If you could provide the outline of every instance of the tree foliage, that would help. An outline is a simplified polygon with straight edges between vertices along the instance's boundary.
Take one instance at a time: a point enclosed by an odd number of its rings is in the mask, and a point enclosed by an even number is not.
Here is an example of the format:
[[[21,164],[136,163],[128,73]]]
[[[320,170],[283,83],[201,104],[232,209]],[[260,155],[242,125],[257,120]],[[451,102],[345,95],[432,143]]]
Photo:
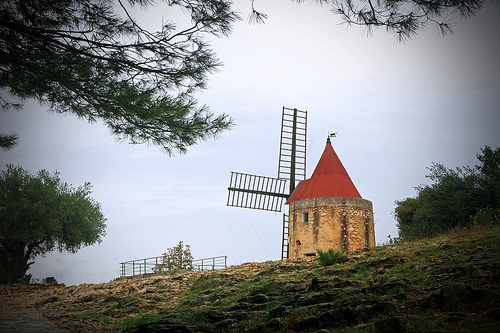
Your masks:
[[[452,27],[453,21],[459,18],[468,18],[476,14],[483,7],[485,0],[445,0],[441,1],[427,0],[312,0],[317,3],[328,5],[332,13],[340,15],[347,24],[363,26],[367,28],[369,33],[375,28],[384,27],[389,32],[393,33],[399,41],[405,41],[416,35],[420,29],[424,29],[429,24],[435,24],[443,35],[453,33]],[[257,11],[254,6],[255,0],[252,0],[252,14],[249,19],[254,22],[262,22],[268,17],[263,13]],[[307,0],[291,0],[298,3],[305,2]]]
[[[207,35],[226,36],[231,33],[232,25],[241,18],[232,8],[232,0],[161,0],[168,5],[180,8],[191,17],[191,26],[179,27],[175,21],[164,21],[158,31],[149,31],[139,24],[128,11],[126,4],[150,9],[154,4],[154,0],[79,0],[0,0],[0,90],[21,101],[32,97],[56,113],[72,113],[91,122],[100,121],[105,123],[116,137],[134,143],[145,143],[161,146],[168,154],[186,152],[188,147],[202,140],[217,137],[232,126],[232,119],[226,114],[214,115],[206,105],[200,106],[194,97],[195,92],[206,88],[207,76],[218,69],[221,63],[206,41]],[[435,23],[443,34],[452,32],[451,19],[472,17],[484,4],[484,0],[314,0],[314,2],[331,6],[331,11],[341,15],[347,24],[366,26],[369,32],[375,27],[384,27],[402,40],[410,38],[430,23]],[[263,22],[268,16],[255,9],[254,0],[248,0],[251,5],[250,21]],[[0,95],[1,108],[21,108],[22,104]],[[291,0],[300,3],[306,0]]]
[[[174,21],[164,22],[159,31],[153,32],[142,28],[133,18],[122,1],[104,0],[100,1],[86,0],[1,0],[0,5],[0,89],[6,90],[10,95],[22,99],[33,98],[58,113],[72,113],[91,122],[99,120],[104,122],[118,138],[127,139],[133,143],[147,143],[161,146],[168,153],[185,152],[187,147],[201,140],[216,136],[232,126],[232,120],[225,114],[215,116],[207,106],[198,106],[193,93],[206,87],[207,75],[217,70],[221,64],[205,40],[206,35],[226,36],[231,32],[232,24],[240,17],[231,8],[231,2],[227,0],[162,0],[170,6],[181,8],[190,15],[192,23],[189,27],[178,28]],[[147,8],[155,2],[150,0],[128,0],[129,4]],[[0,96],[1,105],[5,108],[20,106]]]
[[[13,133],[15,134],[0,134],[0,149],[6,151],[10,150],[17,144],[19,137],[17,133]]]
[[[207,76],[217,70],[221,63],[206,41],[206,36],[229,36],[234,22],[242,18],[233,10],[231,0],[161,0],[168,5],[180,8],[191,17],[191,26],[179,27],[175,21],[164,21],[158,31],[149,31],[139,24],[128,11],[125,0],[0,0],[0,90],[19,101],[10,101],[8,97],[0,94],[0,106],[5,109],[11,108],[20,109],[22,100],[33,98],[56,113],[71,113],[91,122],[100,121],[105,123],[116,137],[134,143],[145,143],[161,146],[168,154],[186,152],[188,147],[202,140],[217,137],[234,124],[227,114],[214,115],[206,105],[199,106],[193,93],[206,88]],[[363,25],[370,31],[376,27],[384,27],[402,41],[410,38],[430,23],[435,23],[443,34],[452,33],[451,24],[454,19],[470,17],[483,7],[485,0],[312,0],[317,3],[330,6],[333,13],[340,14],[348,25]],[[250,21],[263,22],[268,16],[254,8],[255,0],[248,0],[251,5]],[[127,0],[128,5],[149,8],[154,5],[154,0]],[[1,138],[11,140],[5,133]],[[306,0],[291,0],[300,3]]]
[[[40,171],[34,176],[22,168],[7,164],[7,169],[2,171],[0,175],[0,279],[1,283],[12,283],[23,277],[37,256],[43,255],[56,249],[61,252],[66,251],[74,254],[82,247],[87,246],[100,242],[105,233],[106,221],[98,203],[90,197],[91,191],[91,184],[87,182],[76,189],[61,181],[57,172],[52,175],[44,169]]]
[[[171,248],[168,248],[166,252],[162,254],[162,263],[153,269],[156,272],[161,272],[176,273],[182,271],[193,271],[193,266],[192,264],[193,260],[190,245],[184,245],[182,240],[177,245]]]
[[[493,149],[486,145],[477,156],[480,164],[472,168],[468,167],[452,169],[448,169],[439,163],[433,163],[429,169],[431,173],[427,177],[433,181],[433,185],[422,185],[416,188],[418,195],[414,198],[408,198],[396,202],[395,215],[397,221],[400,239],[406,240],[418,238],[429,237],[460,225],[468,226],[475,223],[483,223],[487,220],[493,222],[498,221],[497,215],[500,208],[500,148]]]

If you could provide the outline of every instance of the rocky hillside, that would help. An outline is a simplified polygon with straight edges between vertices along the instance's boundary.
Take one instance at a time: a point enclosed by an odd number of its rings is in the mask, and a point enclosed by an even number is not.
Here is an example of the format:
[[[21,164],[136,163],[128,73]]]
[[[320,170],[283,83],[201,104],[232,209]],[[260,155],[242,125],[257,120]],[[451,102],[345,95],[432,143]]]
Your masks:
[[[37,307],[46,316],[70,332],[244,332],[418,332],[500,332],[500,227],[453,231],[445,236],[415,242],[383,246],[350,254],[347,262],[326,267],[321,266],[317,261],[273,261],[262,263],[249,263],[211,272],[191,272],[174,275],[157,275],[120,279],[108,283],[40,289],[0,296],[0,307]]]

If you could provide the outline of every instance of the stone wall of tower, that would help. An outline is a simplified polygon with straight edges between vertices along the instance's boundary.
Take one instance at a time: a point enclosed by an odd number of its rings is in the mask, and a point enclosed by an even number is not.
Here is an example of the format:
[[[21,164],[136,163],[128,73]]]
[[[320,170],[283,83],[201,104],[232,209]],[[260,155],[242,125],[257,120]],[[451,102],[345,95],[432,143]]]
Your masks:
[[[375,246],[374,225],[372,203],[367,200],[355,198],[329,197],[298,200],[290,203],[289,230],[288,244],[289,258],[300,258],[316,255],[316,250],[326,251],[331,248],[337,251],[354,251],[358,249]]]

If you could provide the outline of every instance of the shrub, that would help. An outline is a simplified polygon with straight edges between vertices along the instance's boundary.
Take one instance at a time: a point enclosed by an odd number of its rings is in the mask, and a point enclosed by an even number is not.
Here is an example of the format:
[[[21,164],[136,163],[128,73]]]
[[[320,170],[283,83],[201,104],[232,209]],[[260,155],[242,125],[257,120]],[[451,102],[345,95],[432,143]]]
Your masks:
[[[160,272],[177,273],[183,271],[192,271],[193,269],[192,263],[193,259],[189,245],[184,246],[183,241],[180,241],[178,245],[174,247],[170,248],[163,254],[162,263],[153,269],[154,272]]]
[[[328,252],[324,252],[320,250],[317,250],[319,263],[323,266],[329,266],[338,263],[342,263],[348,260],[348,256],[343,252],[338,252],[332,249],[329,249]]]
[[[500,222],[500,209],[496,209],[489,207],[479,209],[478,210],[476,214],[473,218],[473,224],[476,225],[488,225],[499,224]]]
[[[52,276],[53,277],[47,277],[44,279],[43,280],[44,283],[52,285],[58,285],[57,279]]]

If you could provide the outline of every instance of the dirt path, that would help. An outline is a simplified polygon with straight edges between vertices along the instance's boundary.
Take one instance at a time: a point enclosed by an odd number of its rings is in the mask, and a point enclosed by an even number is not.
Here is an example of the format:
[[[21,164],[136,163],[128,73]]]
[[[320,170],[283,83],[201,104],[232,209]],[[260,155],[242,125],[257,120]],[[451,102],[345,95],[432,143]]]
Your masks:
[[[31,308],[27,308],[25,309],[0,309],[0,332],[11,333],[62,333],[66,332],[47,319],[35,309]]]

